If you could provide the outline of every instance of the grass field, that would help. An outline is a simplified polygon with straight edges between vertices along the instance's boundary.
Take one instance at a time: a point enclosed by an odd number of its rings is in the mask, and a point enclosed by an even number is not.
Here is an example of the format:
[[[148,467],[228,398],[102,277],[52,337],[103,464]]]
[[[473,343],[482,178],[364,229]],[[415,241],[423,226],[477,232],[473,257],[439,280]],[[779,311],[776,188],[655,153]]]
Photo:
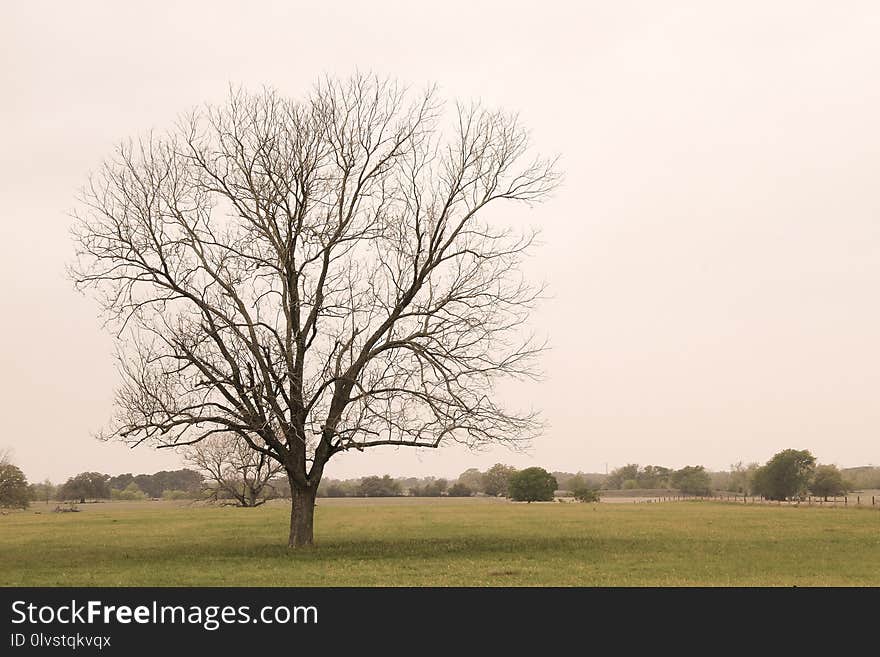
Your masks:
[[[880,512],[872,509],[750,506],[710,502],[679,502],[644,504],[516,504],[491,499],[320,500],[316,513],[316,549],[291,553],[285,546],[289,510],[282,502],[255,509],[201,507],[165,502],[82,504],[80,513],[53,513],[44,505],[0,517],[0,585],[7,586],[221,586],[497,586],[880,586]]]

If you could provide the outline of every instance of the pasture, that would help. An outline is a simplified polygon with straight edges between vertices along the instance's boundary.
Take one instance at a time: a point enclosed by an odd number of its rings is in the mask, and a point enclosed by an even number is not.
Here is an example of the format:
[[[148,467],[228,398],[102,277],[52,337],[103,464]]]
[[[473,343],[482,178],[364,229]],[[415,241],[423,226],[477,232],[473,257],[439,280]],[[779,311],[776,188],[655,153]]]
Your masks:
[[[321,499],[316,510],[316,548],[294,553],[285,547],[290,509],[280,500],[256,509],[198,506],[183,502],[115,502],[80,505],[80,513],[52,513],[53,505],[33,504],[29,510],[0,516],[0,586],[668,586],[880,586],[880,511],[873,509],[743,505],[704,501],[641,504],[513,503],[491,499],[403,498],[395,499]]]

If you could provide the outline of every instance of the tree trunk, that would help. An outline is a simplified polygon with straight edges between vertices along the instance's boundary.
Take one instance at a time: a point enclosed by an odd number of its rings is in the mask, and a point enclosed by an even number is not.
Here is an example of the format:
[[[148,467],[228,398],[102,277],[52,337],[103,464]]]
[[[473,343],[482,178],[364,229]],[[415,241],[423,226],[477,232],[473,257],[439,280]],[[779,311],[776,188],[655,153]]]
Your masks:
[[[314,512],[317,484],[305,487],[294,482],[293,478],[289,477],[291,492],[291,513],[289,543],[289,547],[298,548],[312,546],[314,542]]]

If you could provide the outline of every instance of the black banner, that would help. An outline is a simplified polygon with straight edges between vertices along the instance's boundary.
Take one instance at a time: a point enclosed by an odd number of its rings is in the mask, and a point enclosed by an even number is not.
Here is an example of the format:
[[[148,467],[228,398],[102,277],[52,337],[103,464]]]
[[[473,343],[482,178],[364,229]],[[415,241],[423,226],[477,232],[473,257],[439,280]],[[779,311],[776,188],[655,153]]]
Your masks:
[[[828,635],[843,630],[848,640],[855,640],[862,629],[867,637],[877,618],[877,589],[614,589],[549,588],[0,588],[3,634],[0,640],[0,655],[44,652],[88,654],[178,654],[196,645],[200,654],[254,654],[254,648],[291,655],[308,649],[376,648],[395,654],[452,649],[465,656],[479,645],[517,652],[529,643],[560,647],[619,642],[627,655],[635,645],[667,645],[707,631],[724,638],[725,645],[785,636],[793,621],[802,630],[790,638],[815,640],[825,630]]]

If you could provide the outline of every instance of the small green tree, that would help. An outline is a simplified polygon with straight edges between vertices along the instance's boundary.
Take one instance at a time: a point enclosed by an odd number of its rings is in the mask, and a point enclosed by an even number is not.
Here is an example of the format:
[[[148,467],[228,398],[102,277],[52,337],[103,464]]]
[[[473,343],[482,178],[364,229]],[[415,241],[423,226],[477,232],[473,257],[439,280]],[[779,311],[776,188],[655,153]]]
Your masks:
[[[552,501],[558,484],[554,476],[541,467],[529,467],[510,476],[508,483],[508,496],[515,501],[525,501],[529,503],[533,501]]]
[[[815,458],[808,450],[801,450],[787,449],[774,455],[766,464],[755,471],[752,483],[752,487],[755,492],[771,500],[783,500],[804,495],[807,491],[815,469]]]
[[[846,484],[840,471],[835,465],[819,465],[816,469],[810,488],[811,494],[823,497],[826,501],[828,496],[844,495],[847,489]]]
[[[9,462],[0,462],[0,507],[21,508],[27,508],[30,501],[30,493],[27,480],[21,469]]]
[[[704,466],[686,466],[672,473],[671,480],[672,485],[683,493],[691,495],[708,495],[710,491],[710,475],[705,471]]]

